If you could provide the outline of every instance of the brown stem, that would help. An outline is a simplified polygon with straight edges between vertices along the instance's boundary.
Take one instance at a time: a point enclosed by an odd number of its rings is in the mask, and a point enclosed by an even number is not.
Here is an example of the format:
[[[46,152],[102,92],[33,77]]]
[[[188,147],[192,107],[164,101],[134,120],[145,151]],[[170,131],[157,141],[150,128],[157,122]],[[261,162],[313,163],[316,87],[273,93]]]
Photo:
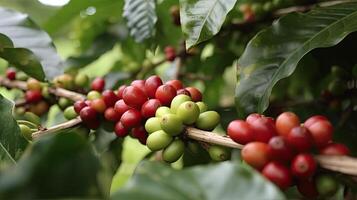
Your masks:
[[[82,121],[78,116],[77,118],[67,121],[61,124],[59,124],[49,128],[44,128],[43,130],[39,130],[39,131],[33,133],[32,136],[33,139],[37,139],[42,136],[44,135],[51,134],[58,132],[58,131],[67,129],[75,126],[81,123]]]

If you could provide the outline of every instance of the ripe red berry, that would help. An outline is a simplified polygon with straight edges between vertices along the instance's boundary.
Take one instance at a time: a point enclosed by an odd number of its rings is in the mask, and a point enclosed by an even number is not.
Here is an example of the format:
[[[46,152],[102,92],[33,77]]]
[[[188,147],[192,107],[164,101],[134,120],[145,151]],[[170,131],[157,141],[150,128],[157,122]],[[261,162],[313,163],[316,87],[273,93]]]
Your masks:
[[[115,104],[114,109],[120,116],[120,118],[123,114],[124,113],[131,108],[123,101],[125,100],[120,99],[122,100],[117,101]]]
[[[326,145],[332,140],[333,128],[332,124],[327,120],[323,120],[319,119],[321,120],[316,120],[313,122],[305,123],[305,127],[308,129],[312,136],[315,144],[318,147],[322,147]]]
[[[268,143],[271,138],[276,135],[275,125],[273,121],[271,119],[264,117],[260,117],[250,123],[248,122],[252,128],[252,129],[254,133],[254,140],[266,143]]]
[[[156,111],[161,105],[160,101],[156,99],[150,99],[146,102],[145,102],[141,108],[141,113],[144,118],[148,118],[156,116],[155,115]]]
[[[131,134],[133,137],[138,139],[141,144],[146,145],[146,141],[148,136],[148,134],[143,126],[139,126],[134,128],[133,127]]]
[[[164,50],[165,54],[166,60],[171,61],[175,60],[176,56],[176,52],[174,48],[170,46],[167,46],[167,48],[166,46]]]
[[[293,158],[294,154],[290,148],[287,145],[285,141],[282,136],[274,136],[269,140],[268,147],[268,151],[269,157],[270,159],[285,163],[288,163]]]
[[[249,124],[242,120],[235,120],[231,122],[230,122],[227,128],[227,132],[230,138],[234,141],[240,144],[246,144],[253,141],[254,139],[254,133],[252,129]]]
[[[307,179],[313,176],[315,172],[317,167],[317,163],[316,162],[311,154],[299,154],[292,160],[291,165],[291,171],[293,175],[299,179]]]
[[[124,113],[121,117],[120,121],[124,127],[129,128],[127,129],[132,128],[140,125],[141,121],[141,114],[138,110],[134,109],[130,109]]]
[[[328,121],[328,119],[324,116],[320,115],[316,115],[314,116],[313,116],[309,118],[304,122],[304,126],[307,127],[308,127],[317,121],[322,120]]]
[[[97,121],[98,117],[97,119],[97,112],[92,108],[88,106],[86,107],[84,107],[80,112],[80,117],[82,120],[82,121],[91,123],[92,122]]]
[[[310,133],[306,128],[302,126],[297,126],[299,127],[292,128],[291,130],[286,137],[285,137],[288,144],[288,145],[292,147],[299,152],[306,152],[310,150],[313,145],[313,141],[312,137]]]
[[[158,87],[155,94],[155,98],[159,100],[162,105],[170,105],[170,104],[172,100],[176,95],[176,91],[174,87],[170,85],[166,85],[166,84]]]
[[[118,114],[113,107],[110,107],[106,109],[104,113],[105,120],[106,118],[109,121],[116,122],[120,120],[121,116],[121,115]]]
[[[303,180],[299,180],[298,185],[297,183],[297,188],[300,193],[305,197],[309,198],[314,199],[319,195],[316,186],[316,184],[313,178],[309,179]]]
[[[241,152],[242,158],[246,163],[255,168],[259,170],[263,168],[269,161],[268,149],[268,145],[266,143],[260,142],[253,142],[246,144],[243,148]]]
[[[114,130],[115,134],[119,137],[124,137],[128,135],[129,134],[129,130],[123,126],[121,122],[119,121],[118,121],[115,126]]]
[[[284,112],[279,115],[276,120],[276,127],[277,133],[285,137],[286,136],[287,136],[292,128],[300,126],[300,120],[298,116],[294,113],[290,112]]]
[[[177,95],[183,94],[184,95],[190,96],[191,95],[188,90],[184,89],[180,89],[178,90],[177,91]]]
[[[6,77],[10,80],[15,80],[16,78],[16,71],[14,69],[10,68],[6,70]]]
[[[133,86],[129,86],[125,88],[123,92],[123,99],[126,104],[131,107],[136,108],[140,108],[147,100],[148,99],[146,95],[142,90],[137,87]]]
[[[103,99],[93,99],[95,100],[91,101],[90,107],[96,111],[96,112],[100,113],[104,113],[104,112],[106,109],[107,108],[105,103]]]
[[[125,89],[127,86],[125,85],[123,85],[119,87],[117,91],[117,95],[119,99],[122,99],[123,97],[123,93]]]
[[[253,113],[249,115],[248,115],[246,119],[246,122],[250,124],[254,122],[255,120],[263,117],[263,116],[257,113]]]
[[[102,92],[104,90],[105,84],[105,80],[102,78],[98,77],[94,79],[91,84],[91,89],[94,90],[99,91],[97,92]]]
[[[202,94],[197,88],[193,87],[187,87],[185,88],[188,92],[189,91],[191,97],[194,102],[202,101]]]
[[[105,90],[102,94],[102,98],[104,101],[107,107],[111,107],[114,106],[114,105],[119,98],[118,97],[112,90]]]
[[[270,162],[263,168],[262,173],[264,176],[276,185],[283,190],[284,190],[291,186],[292,182],[292,176],[288,168],[281,164],[277,162],[273,161],[274,162]]]
[[[346,145],[338,143],[331,143],[327,145],[326,146],[319,150],[319,153],[323,155],[340,155],[342,156],[351,154],[349,149]]]
[[[157,88],[163,84],[161,78],[159,76],[155,75],[153,75],[146,79],[145,85],[145,89],[146,93],[147,94],[149,98],[155,98],[155,95]]]
[[[29,103],[35,103],[40,101],[41,99],[42,101],[42,95],[41,91],[37,90],[28,90],[27,92],[26,90],[25,96],[26,102]]]
[[[172,86],[177,90],[183,89],[183,85],[181,81],[179,80],[173,79],[175,80],[170,80],[165,83],[166,85],[170,85]]]
[[[86,101],[81,100],[80,101],[76,101],[74,104],[74,109],[77,114],[79,114],[82,109],[87,106],[89,106],[84,102]]]
[[[143,80],[134,80],[133,82],[132,80],[131,86],[134,86],[140,89],[146,94],[145,87],[145,82],[147,81]]]

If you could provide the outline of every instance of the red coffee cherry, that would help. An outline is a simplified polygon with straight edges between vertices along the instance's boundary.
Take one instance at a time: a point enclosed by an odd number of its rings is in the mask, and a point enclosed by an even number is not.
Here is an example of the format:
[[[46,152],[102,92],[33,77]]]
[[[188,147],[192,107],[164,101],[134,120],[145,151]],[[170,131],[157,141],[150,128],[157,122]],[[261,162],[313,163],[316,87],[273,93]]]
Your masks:
[[[270,162],[263,168],[262,173],[264,176],[276,185],[281,189],[284,190],[291,186],[292,184],[292,176],[288,168],[281,164],[273,161],[274,162]]]
[[[297,126],[299,127],[292,128],[290,132],[286,136],[286,140],[289,146],[293,147],[293,148],[299,152],[306,152],[310,150],[312,148],[313,144],[313,140],[311,134],[306,128],[302,126]]]
[[[102,98],[104,101],[107,107],[111,107],[114,106],[114,105],[119,98],[118,97],[112,90],[105,90],[102,94]]]
[[[174,61],[176,57],[176,51],[173,47],[169,46],[167,46],[164,51],[165,53],[166,60],[170,61]]]
[[[125,128],[129,129],[140,125],[141,121],[141,113],[135,109],[130,109],[124,113],[121,117],[120,121]]]
[[[145,87],[145,82],[147,81],[143,80],[134,80],[133,82],[132,80],[131,86],[134,86],[140,89],[146,94]]]
[[[266,143],[260,142],[253,142],[246,144],[243,148],[241,152],[242,158],[246,163],[255,168],[259,170],[263,168],[269,161],[268,149],[268,145]]]
[[[117,95],[119,99],[122,99],[123,97],[123,93],[125,89],[127,86],[125,85],[123,85],[119,87],[117,91]]]
[[[105,84],[105,80],[102,78],[98,77],[94,79],[91,84],[91,89],[94,90],[99,91],[97,92],[102,92],[104,90]]]
[[[183,85],[181,81],[179,80],[173,79],[175,80],[170,80],[165,83],[166,85],[170,85],[172,86],[177,90],[183,89]]]
[[[166,84],[158,87],[155,94],[155,98],[159,100],[161,104],[166,106],[170,104],[172,100],[176,95],[176,91],[174,87],[170,85],[166,85]]]
[[[131,108],[123,101],[125,100],[120,99],[122,100],[117,101],[115,104],[114,109],[118,114],[118,115],[122,116],[124,112],[125,114],[125,112]]]
[[[128,135],[129,134],[129,130],[123,126],[121,122],[119,121],[118,121],[115,126],[114,130],[115,134],[119,137],[124,137]]]
[[[184,89],[180,89],[176,91],[178,92],[176,94],[178,95],[183,94],[184,95],[191,96],[191,95],[188,90]]]
[[[74,104],[74,109],[77,114],[79,114],[82,109],[87,106],[89,106],[84,102],[86,101],[81,100],[80,101],[76,101]]]
[[[83,122],[87,122],[91,123],[98,120],[97,116],[97,112],[92,108],[88,106],[86,107],[84,107],[80,112],[80,118],[81,118]]]
[[[133,127],[131,134],[133,137],[138,139],[141,144],[146,145],[146,141],[148,136],[148,134],[143,126],[139,126],[134,128]]]
[[[322,120],[328,121],[328,119],[324,116],[320,115],[316,115],[314,116],[313,116],[309,118],[304,122],[304,126],[307,127],[308,127],[317,121]]]
[[[116,122],[120,120],[121,116],[119,113],[117,113],[113,107],[110,107],[106,109],[104,113],[105,120],[106,118],[109,121]]]
[[[160,101],[156,99],[150,99],[146,102],[145,102],[141,108],[141,113],[144,118],[148,118],[156,116],[155,115],[156,111],[161,105]]]
[[[42,95],[41,91],[37,90],[29,90],[27,91],[26,91],[25,95],[25,99],[27,103],[34,103],[38,102],[42,100]]]
[[[271,138],[276,135],[275,125],[273,121],[270,119],[265,117],[261,117],[254,120],[252,121],[254,122],[249,123],[254,133],[254,140],[266,143],[268,143]]]
[[[297,188],[300,193],[305,197],[309,198],[314,199],[319,195],[317,190],[315,181],[312,177],[311,179],[301,180],[298,181]]]
[[[16,78],[16,71],[14,69],[10,68],[6,70],[6,77],[10,80],[15,80]]]
[[[161,78],[159,76],[155,75],[152,76],[150,76],[147,80],[146,78],[145,87],[144,85],[146,93],[147,94],[149,98],[155,98],[155,95],[157,88],[163,84]]]
[[[255,120],[263,117],[263,116],[257,113],[253,113],[249,115],[248,115],[246,119],[246,122],[250,124],[254,122]]]
[[[188,92],[189,91],[191,97],[194,102],[202,101],[202,94],[197,88],[193,87],[187,87],[185,88]]]
[[[227,128],[227,132],[230,138],[234,141],[240,144],[246,144],[253,141],[254,139],[254,133],[252,129],[249,124],[242,120],[235,120],[231,122],[230,122]]]
[[[141,108],[141,107],[147,100],[148,99],[146,95],[142,90],[137,87],[133,86],[127,86],[123,92],[123,99],[126,104],[131,107],[136,108]]]
[[[269,158],[273,160],[285,163],[287,163],[291,161],[294,155],[294,154],[290,148],[287,145],[285,141],[282,136],[273,136],[269,141],[268,146],[268,150]]]
[[[327,145],[326,146],[319,150],[319,153],[323,155],[338,155],[345,156],[350,155],[350,151],[348,147],[346,145],[338,143],[331,143]]]
[[[285,137],[286,136],[288,135],[292,128],[294,128],[300,126],[300,120],[298,116],[294,113],[290,112],[284,112],[277,117],[276,122],[276,129],[278,133],[279,134]]]
[[[310,154],[302,153],[304,154],[299,154],[296,156],[295,157],[291,163],[291,171],[293,175],[299,179],[307,179],[313,176],[315,173],[317,166],[317,164],[312,155]]]
[[[307,129],[308,129],[312,136],[315,144],[318,147],[322,147],[326,145],[332,140],[333,128],[332,124],[327,120],[314,120],[308,119],[307,122],[309,122],[304,124]]]
[[[104,112],[106,109],[107,108],[105,103],[103,99],[95,99],[91,101],[90,107],[96,111],[96,112],[100,113],[104,113]]]

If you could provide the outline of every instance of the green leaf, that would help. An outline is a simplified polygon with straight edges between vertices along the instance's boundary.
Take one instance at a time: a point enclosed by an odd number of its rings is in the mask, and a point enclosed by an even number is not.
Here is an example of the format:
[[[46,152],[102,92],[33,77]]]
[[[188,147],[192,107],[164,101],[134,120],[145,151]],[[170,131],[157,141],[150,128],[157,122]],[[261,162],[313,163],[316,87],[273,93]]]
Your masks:
[[[127,20],[127,26],[129,27],[131,36],[133,36],[136,42],[141,42],[147,39],[152,37],[154,34],[154,28],[157,21],[157,18],[155,10],[156,5],[155,4],[155,0],[125,0],[124,10],[123,15]]]
[[[228,13],[234,6],[237,0],[180,0],[180,13],[182,29],[183,32],[186,37],[186,48],[188,49],[193,46],[209,39],[218,33],[222,26]]]
[[[236,163],[225,162],[213,165],[192,167],[179,171],[173,169],[167,165],[155,162],[145,161],[137,168],[132,179],[128,182],[126,186],[112,195],[112,199],[160,200],[164,200],[168,199],[173,200],[202,200],[226,200],[235,199],[248,200],[253,199],[276,200],[285,199],[281,191],[251,168],[245,167]]]
[[[21,136],[21,133],[16,121],[12,115],[12,111],[14,104],[10,101],[6,99],[0,94],[0,117],[1,115],[0,122],[0,162],[6,160],[16,164],[16,161],[24,150],[28,142]]]
[[[98,174],[101,168],[99,160],[95,156],[91,147],[85,138],[71,132],[67,132],[49,136],[45,136],[31,146],[18,163],[16,167],[0,174],[0,199],[32,199],[75,198],[102,198],[104,193],[98,188],[101,188],[100,176]]]
[[[357,2],[351,2],[328,7],[315,9],[305,14],[295,13],[289,14],[275,22],[272,26],[258,33],[249,43],[239,61],[238,68],[238,72],[239,76],[236,91],[236,105],[241,115],[253,112],[264,112],[268,106],[271,92],[274,86],[278,81],[291,75],[294,71],[299,61],[310,51],[317,48],[329,47],[335,45],[345,38],[349,34],[357,30]]]

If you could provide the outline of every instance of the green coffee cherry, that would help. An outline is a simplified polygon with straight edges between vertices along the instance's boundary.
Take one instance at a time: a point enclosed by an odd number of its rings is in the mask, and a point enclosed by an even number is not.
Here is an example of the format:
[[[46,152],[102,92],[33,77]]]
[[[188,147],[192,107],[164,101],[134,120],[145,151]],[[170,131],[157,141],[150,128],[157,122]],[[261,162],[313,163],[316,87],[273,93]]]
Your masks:
[[[327,197],[333,196],[337,191],[339,186],[339,185],[336,179],[333,177],[329,175],[321,175],[316,178],[316,185],[318,193],[322,196]]]
[[[199,107],[200,113],[202,113],[208,110],[208,109],[207,105],[203,102],[196,102],[197,106]]]
[[[160,119],[161,118],[156,117],[152,117],[148,119],[145,124],[145,130],[150,134],[156,131],[161,130]]]
[[[333,80],[333,81],[329,83],[328,88],[329,91],[334,95],[342,95],[347,89],[347,83],[346,85],[343,81],[336,79],[338,80]]]
[[[23,107],[15,107],[15,114],[18,116],[22,116],[26,111],[27,110]]]
[[[153,151],[157,151],[165,148],[170,144],[173,139],[173,137],[164,131],[162,130],[158,130],[160,131],[156,131],[150,134],[147,139],[147,143],[146,144],[149,149]]]
[[[192,98],[188,96],[183,94],[180,94],[173,98],[172,102],[171,103],[171,107],[170,105],[171,111],[172,113],[176,113],[177,109],[181,104],[185,102],[193,100],[191,99]]]
[[[43,97],[47,99],[49,99],[51,96],[50,91],[49,93],[49,88],[46,86],[44,86],[41,91]]]
[[[163,107],[159,107],[156,111],[155,116],[159,118],[160,118],[164,115],[169,114],[171,114],[171,112],[170,108],[169,108],[165,106],[161,106]]]
[[[89,100],[93,100],[98,99],[102,97],[100,93],[97,91],[93,90],[89,92],[88,91],[87,98]]]
[[[272,2],[268,1],[266,2],[265,2],[263,6],[263,9],[266,13],[267,12],[273,11],[272,10],[274,6]]]
[[[68,120],[70,120],[76,118],[78,115],[75,111],[73,106],[71,106],[67,107],[64,111],[64,117]]]
[[[71,90],[72,89],[74,88],[74,82],[73,77],[69,74],[63,74],[59,76],[57,76],[54,80],[54,84],[58,87],[59,87]]]
[[[23,72],[22,71],[18,71],[17,73],[16,71],[16,80],[22,81],[26,81],[29,77]]]
[[[71,100],[68,99],[63,97],[60,97],[58,101],[58,104],[61,109],[65,109],[66,108],[72,104]]]
[[[31,130],[28,126],[21,124],[19,126],[21,133],[24,138],[28,140],[32,140],[32,132]]]
[[[173,136],[179,135],[183,130],[184,127],[182,121],[177,115],[173,114],[167,114],[163,116],[162,116],[160,120],[160,125],[162,129],[163,130],[167,133]]]
[[[224,161],[228,159],[229,159],[230,154],[228,149],[224,147],[215,145],[213,145],[209,147],[208,151],[210,156],[213,161]]]
[[[347,76],[348,75],[347,73],[342,67],[338,66],[332,66],[331,68],[331,72],[332,76],[334,76],[336,78],[343,78]]]
[[[169,163],[172,163],[176,161],[182,156],[184,152],[184,148],[185,146],[182,140],[178,139],[177,139],[172,142],[164,149],[162,154],[163,160]]]
[[[279,8],[283,6],[284,0],[273,0],[272,3],[275,8]]]
[[[80,87],[87,87],[89,83],[89,77],[87,75],[83,74],[77,74],[74,80],[74,82],[75,86]]]
[[[219,123],[220,119],[220,115],[217,112],[213,111],[207,111],[202,113],[201,113],[198,118],[196,122],[196,127],[200,129],[210,131],[214,129]]]
[[[176,113],[178,117],[182,120],[184,124],[189,125],[194,124],[198,118],[200,114],[200,110],[197,104],[191,101],[187,101],[187,102],[182,103],[178,108]]]
[[[41,124],[41,120],[40,117],[31,112],[25,112],[24,115],[24,119],[33,123],[34,124],[39,125]]]

